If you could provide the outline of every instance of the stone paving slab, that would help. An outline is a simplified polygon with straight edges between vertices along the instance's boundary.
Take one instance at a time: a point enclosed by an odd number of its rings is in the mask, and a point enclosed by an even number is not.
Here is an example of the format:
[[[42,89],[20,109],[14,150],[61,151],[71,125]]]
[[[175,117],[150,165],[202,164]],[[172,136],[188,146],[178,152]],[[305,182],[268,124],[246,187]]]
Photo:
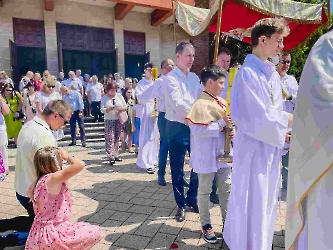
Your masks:
[[[102,143],[88,144],[88,148],[76,151],[76,149],[71,150],[70,154],[81,158],[87,163],[84,170],[68,181],[69,188],[73,197],[74,203],[72,210],[71,221],[82,221],[101,226],[104,234],[103,238],[92,250],[115,249],[171,249],[172,244],[178,245],[178,249],[200,249],[204,250],[213,249],[228,249],[222,242],[221,238],[222,224],[221,215],[219,207],[211,205],[212,226],[219,240],[218,244],[209,244],[204,241],[199,220],[199,215],[191,212],[186,212],[186,220],[180,223],[175,221],[176,204],[173,197],[170,172],[168,166],[166,177],[168,186],[162,187],[157,184],[157,175],[150,175],[135,165],[136,155],[125,153],[121,155],[123,162],[110,166],[105,156]],[[2,207],[0,205],[0,217],[4,218],[24,214],[25,210],[20,206],[15,197],[14,184],[14,174],[15,158],[10,158],[10,173],[6,181],[0,182]],[[285,202],[281,201],[278,217],[275,225],[274,250],[284,250]],[[11,250],[23,250],[24,246],[5,248]],[[188,177],[190,169],[186,164],[186,172]]]

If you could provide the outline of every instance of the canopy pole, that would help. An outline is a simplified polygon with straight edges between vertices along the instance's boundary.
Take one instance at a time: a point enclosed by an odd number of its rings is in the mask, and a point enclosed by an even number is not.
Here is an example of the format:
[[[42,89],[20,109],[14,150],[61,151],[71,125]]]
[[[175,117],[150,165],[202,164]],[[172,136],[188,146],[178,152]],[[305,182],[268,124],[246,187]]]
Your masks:
[[[218,53],[219,47],[220,33],[222,17],[222,12],[223,0],[220,0],[219,6],[218,17],[217,24],[217,28],[215,38],[215,42],[214,59],[214,64],[218,63],[217,62]]]
[[[331,17],[330,4],[330,0],[327,1],[328,16],[328,22],[329,26],[328,24],[329,28],[331,25]]]
[[[174,38],[176,46],[177,48],[177,42],[176,27],[176,16],[175,11],[176,13],[175,4],[174,2],[178,0],[171,0],[172,2],[172,9],[174,17],[173,23],[174,31]]]

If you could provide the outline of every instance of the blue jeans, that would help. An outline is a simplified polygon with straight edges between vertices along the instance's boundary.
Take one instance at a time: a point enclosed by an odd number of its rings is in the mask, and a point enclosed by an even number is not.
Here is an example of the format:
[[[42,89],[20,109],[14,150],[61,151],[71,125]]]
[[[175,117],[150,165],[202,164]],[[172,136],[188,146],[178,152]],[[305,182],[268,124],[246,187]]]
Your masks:
[[[158,119],[158,127],[160,135],[160,146],[159,151],[158,170],[158,176],[160,177],[164,177],[166,172],[165,171],[167,162],[167,158],[169,150],[169,147],[167,139],[166,124],[165,113],[163,112],[159,112]]]
[[[167,137],[169,145],[170,162],[172,181],[173,189],[175,200],[179,208],[185,208],[185,205],[192,206],[197,205],[197,199],[198,179],[197,174],[191,171],[190,180],[190,185],[189,189],[187,193],[187,197],[185,200],[184,187],[184,163],[186,151],[190,152],[190,131],[189,127],[184,124],[167,120],[166,125]]]
[[[8,219],[6,219],[0,220],[0,232],[5,232],[7,231],[18,230],[16,231],[6,235],[5,242],[6,246],[11,246],[24,245],[28,237],[30,229],[34,220],[35,215],[34,213],[33,206],[32,202],[29,202],[30,198],[22,196],[17,193],[16,194],[17,199],[20,203],[26,210],[29,216],[20,216]]]
[[[79,117],[79,110],[76,111],[75,110],[70,119],[70,129],[71,133],[72,143],[76,144],[76,123],[77,121],[80,131],[81,142],[82,144],[86,143],[85,133],[84,126],[84,118],[83,114],[82,117]]]
[[[91,104],[91,110],[92,114],[94,117],[94,122],[98,121],[101,122],[103,121],[103,115],[100,109],[101,109],[101,102],[99,101],[93,101]]]

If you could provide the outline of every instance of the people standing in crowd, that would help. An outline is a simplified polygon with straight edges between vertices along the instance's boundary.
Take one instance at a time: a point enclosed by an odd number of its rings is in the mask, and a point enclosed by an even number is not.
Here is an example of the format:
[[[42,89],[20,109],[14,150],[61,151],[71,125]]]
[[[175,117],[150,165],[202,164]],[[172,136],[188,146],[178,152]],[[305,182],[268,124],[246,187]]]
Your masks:
[[[22,104],[23,102],[22,97],[19,93],[15,91],[13,87],[10,83],[6,83],[3,87],[1,92],[2,96],[8,105],[10,110],[9,114],[4,115],[4,118],[6,125],[8,139],[14,138],[15,144],[16,147],[17,145],[17,138],[22,127],[22,120],[24,116],[22,112]]]
[[[81,74],[82,74],[81,70],[79,68],[78,70],[77,68],[75,77],[79,79],[81,82],[83,87],[84,83],[84,79]]]
[[[103,75],[103,79],[102,77],[101,84],[104,86],[102,87],[106,86],[108,80],[108,76],[107,75]]]
[[[121,89],[125,88],[124,87],[124,82],[121,77],[119,73],[115,73],[114,76],[114,80],[117,85],[118,89],[120,88]]]
[[[116,83],[108,83],[105,88],[105,94],[101,100],[101,110],[104,114],[105,130],[105,147],[107,156],[109,160],[111,166],[115,164],[116,161],[119,162],[123,161],[119,157],[119,143],[121,132],[123,128],[123,124],[121,124],[118,117],[119,113],[127,110],[127,105],[122,95],[117,92],[117,87]]]
[[[133,78],[132,81],[132,99],[135,100],[136,96],[136,92],[135,91],[138,81],[138,79],[137,78]]]
[[[156,165],[158,160],[158,144],[159,136],[157,124],[157,118],[150,116],[154,109],[154,99],[144,99],[144,92],[153,86],[154,82],[152,79],[152,68],[155,66],[151,63],[147,63],[144,65],[145,77],[141,80],[140,80],[136,88],[136,96],[140,104],[143,105],[143,109],[140,120],[140,129],[139,140],[140,148],[136,164],[141,168],[146,169],[148,174],[154,174]]]
[[[169,148],[168,143],[166,136],[166,131],[165,108],[165,102],[163,86],[163,80],[167,74],[173,70],[174,66],[174,62],[170,59],[165,59],[161,64],[162,75],[158,78],[150,88],[146,90],[142,93],[141,98],[146,99],[152,99],[156,98],[158,114],[158,127],[160,135],[159,153],[158,160],[158,184],[162,186],[166,186],[165,175],[165,171],[166,167]]]
[[[223,234],[225,241],[230,249],[259,249],[266,250],[272,248],[272,244],[277,213],[278,197],[281,181],[280,176],[281,172],[281,150],[289,139],[287,134],[292,124],[293,115],[283,111],[282,89],[280,76],[275,69],[275,65],[268,61],[267,57],[274,58],[283,48],[283,38],[289,34],[289,28],[285,20],[277,18],[267,18],[259,21],[255,24],[251,32],[252,54],[247,55],[243,64],[235,77],[231,93],[231,108],[230,112],[231,118],[237,127],[237,134],[234,140],[233,148],[234,152],[231,190],[228,207],[228,211]]]
[[[185,199],[184,190],[184,165],[185,155],[187,151],[190,152],[190,128],[184,124],[184,120],[194,102],[201,93],[203,88],[198,77],[195,73],[189,72],[194,62],[195,51],[194,47],[188,42],[180,42],[176,48],[176,52],[177,66],[167,75],[163,81],[165,104],[166,131],[168,131],[167,138],[168,138],[170,163],[173,190],[178,209],[176,213],[176,220],[180,222],[185,220],[185,206],[192,207],[194,211],[198,212],[198,208],[196,198],[197,194],[198,182],[197,174],[191,171],[190,180],[190,186]]]
[[[23,105],[22,109],[25,115],[26,119],[25,118],[25,123],[29,122],[31,120],[36,116],[37,112],[35,100],[36,90],[37,92],[37,86],[32,82],[30,82],[26,84],[25,89],[28,91],[24,91],[23,94]]]
[[[296,79],[292,76],[287,74],[291,63],[291,57],[290,53],[284,51],[281,54],[279,63],[276,68],[276,69],[279,74],[281,78],[281,83],[290,95],[284,101],[284,111],[289,113],[293,113],[297,95],[298,87],[299,86]],[[283,164],[282,173],[282,188],[287,191],[288,175],[289,151],[285,149],[289,149],[290,145],[286,144],[282,153],[282,166]]]
[[[132,98],[132,88],[130,87],[126,87],[123,92],[123,96],[125,101],[127,104],[127,112],[128,118],[124,125],[124,136],[122,142],[122,150],[125,151],[126,149],[126,138],[128,138],[128,147],[129,153],[134,153],[134,151],[132,149],[133,145],[132,143],[133,123],[134,122],[133,115],[133,111],[134,101]]]
[[[3,85],[7,83],[11,84],[13,87],[14,89],[14,84],[11,78],[9,78],[5,71],[0,71],[0,83]]]
[[[62,85],[64,80],[65,82],[66,80],[66,78],[64,76],[64,72],[60,71],[58,75],[57,81],[61,83]]]
[[[61,97],[59,93],[55,91],[56,84],[53,78],[48,78],[43,84],[41,88],[41,91],[37,92],[35,96],[35,100],[37,111],[37,115],[40,116],[48,103],[53,100],[57,100],[61,99]],[[57,140],[61,140],[64,136],[63,130],[61,127],[58,131],[53,131],[53,134],[56,139]]]
[[[43,76],[42,81],[46,81],[50,76],[51,78],[51,75],[49,71],[50,70],[46,70],[43,72]]]
[[[34,76],[34,73],[32,71],[28,71],[26,74],[21,80],[19,84],[19,90],[20,92],[23,91],[26,84],[33,80]]]
[[[218,65],[209,65],[203,69],[201,76],[201,80],[205,88],[200,97],[196,100],[186,118],[186,124],[190,126],[191,140],[191,150],[190,165],[198,175],[199,182],[198,195],[198,202],[200,215],[200,219],[204,240],[210,243],[217,243],[217,238],[212,228],[209,210],[209,199],[212,188],[213,181],[216,179],[218,187],[220,199],[219,198],[222,218],[225,221],[230,187],[231,163],[217,162],[217,158],[224,154],[225,133],[223,131],[227,125],[231,125],[231,119],[226,115],[227,102],[219,96],[224,86],[225,77],[224,73]],[[230,155],[233,154],[231,149]],[[232,133],[229,138],[232,138]]]
[[[78,90],[77,90],[81,95],[82,97],[83,95],[83,88],[82,83],[80,79],[76,78],[75,73],[73,71],[69,71],[68,76],[69,74],[69,78],[61,84],[64,84],[62,85],[70,89],[73,84],[76,84],[78,88]]]
[[[10,112],[9,106],[6,102],[2,96],[0,96],[0,111],[1,109],[0,116],[0,153],[2,158],[4,170],[5,170],[5,175],[9,173],[8,156],[8,148],[7,150],[8,142],[7,133],[5,120],[4,119],[4,115],[8,115]],[[1,166],[1,161],[0,164]]]
[[[92,114],[94,117],[94,122],[103,122],[103,114],[101,111],[101,101],[102,97],[104,94],[104,88],[102,84],[98,82],[98,78],[95,74],[92,78],[92,83],[89,83],[87,88],[87,92],[88,102],[89,102],[91,106],[91,110]]]
[[[34,83],[37,87],[37,91],[41,91],[41,89],[43,82],[42,82],[40,73],[36,72],[34,75],[34,79],[33,81]]]
[[[76,123],[78,124],[80,133],[81,143],[82,147],[86,147],[86,141],[84,125],[84,117],[83,112],[84,106],[83,102],[82,97],[79,92],[76,91],[77,86],[74,83],[71,90],[64,86],[63,86],[61,90],[62,98],[64,100],[72,107],[73,113],[70,119],[70,126],[71,136],[72,142],[67,146],[76,146]]]
[[[62,85],[58,80],[57,82],[57,78],[53,75],[49,76],[54,79],[52,80],[54,81],[56,86],[55,89],[56,92],[60,93],[60,88],[61,90]]]
[[[34,163],[34,155],[39,149],[48,146],[56,147],[57,143],[51,131],[56,131],[69,121],[72,114],[71,106],[62,100],[54,100],[49,102],[40,115],[35,117],[31,121],[26,124],[20,132],[18,139],[18,144],[15,169],[15,184],[16,197],[18,201],[24,208],[27,212],[29,216],[21,216],[9,219],[0,220],[0,231],[5,232],[10,230],[15,231],[5,235],[1,235],[0,240],[0,247],[23,245],[26,241],[35,216],[34,212],[33,205],[29,200],[34,198],[31,195],[31,188],[37,181],[37,175]]]
[[[83,77],[84,81],[83,82],[83,86],[84,96],[83,100],[84,104],[84,116],[89,117],[91,117],[91,104],[89,102],[87,93],[87,89],[89,85],[92,81],[92,77],[88,74],[85,74]]]
[[[139,155],[138,154],[139,148],[139,139],[141,124],[140,125],[140,120],[142,116],[143,109],[143,105],[139,104],[137,98],[135,98],[132,117],[134,118],[133,127],[132,142],[135,146],[135,150],[134,148],[135,154]]]
[[[67,181],[83,170],[85,163],[77,158],[73,157],[69,157],[67,151],[54,147],[45,147],[38,150],[34,157],[34,163],[37,174],[37,182],[34,186],[34,192],[32,202],[35,213],[35,217],[25,247],[26,250],[31,250],[48,248],[61,249],[74,249],[78,248],[88,250],[102,238],[102,232],[101,227],[82,222],[71,222],[70,219],[72,203],[72,199],[67,187]],[[70,165],[67,168],[63,168],[63,161],[67,161]]]

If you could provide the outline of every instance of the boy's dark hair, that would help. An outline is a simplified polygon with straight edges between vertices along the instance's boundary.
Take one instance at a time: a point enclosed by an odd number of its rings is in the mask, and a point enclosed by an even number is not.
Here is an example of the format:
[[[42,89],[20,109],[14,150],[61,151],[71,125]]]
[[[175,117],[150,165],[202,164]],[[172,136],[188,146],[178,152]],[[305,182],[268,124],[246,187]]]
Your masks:
[[[225,47],[222,47],[219,51],[218,56],[220,56],[222,54],[230,55],[231,57],[231,53],[229,49]]]
[[[150,62],[147,62],[144,66],[144,70],[146,70],[148,68],[153,68],[154,66],[154,64]]]
[[[201,73],[201,80],[203,85],[206,86],[207,81],[210,79],[211,79],[214,81],[215,81],[222,77],[226,77],[225,75],[219,66],[215,65],[207,65],[209,66],[205,67]]]
[[[283,34],[283,36],[287,36],[290,32],[290,30],[287,23],[285,19],[281,18],[267,18],[259,20],[252,29],[251,34],[251,38],[252,46],[254,47],[258,45],[259,43],[259,39],[261,36],[265,36],[270,38],[274,33]]]
[[[192,46],[194,46],[189,42],[181,42],[176,46],[176,50],[175,51],[177,55],[177,53],[182,54],[183,51],[185,47],[189,45]]]

